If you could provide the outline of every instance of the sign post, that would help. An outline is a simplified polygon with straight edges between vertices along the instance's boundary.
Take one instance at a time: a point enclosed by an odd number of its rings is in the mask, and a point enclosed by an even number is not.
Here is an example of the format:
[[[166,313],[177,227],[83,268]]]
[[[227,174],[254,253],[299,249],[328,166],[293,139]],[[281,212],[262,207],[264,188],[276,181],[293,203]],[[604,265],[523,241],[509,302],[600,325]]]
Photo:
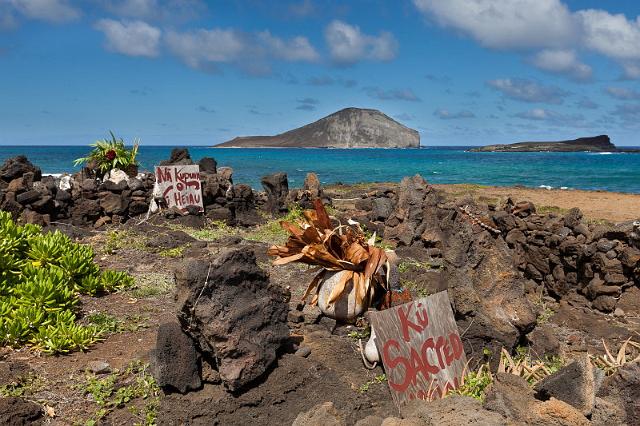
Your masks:
[[[457,388],[465,371],[467,361],[451,307],[447,292],[442,292],[382,311],[369,313],[369,318],[376,335],[376,345],[381,356],[393,398],[398,408],[415,399],[430,400],[441,398],[450,390]]]
[[[194,206],[198,207],[200,212],[204,211],[201,187],[199,165],[170,165],[168,166],[157,166],[155,170],[155,177],[156,181],[154,191],[155,195],[164,199],[168,208],[176,207],[182,212],[186,212],[188,206]]]

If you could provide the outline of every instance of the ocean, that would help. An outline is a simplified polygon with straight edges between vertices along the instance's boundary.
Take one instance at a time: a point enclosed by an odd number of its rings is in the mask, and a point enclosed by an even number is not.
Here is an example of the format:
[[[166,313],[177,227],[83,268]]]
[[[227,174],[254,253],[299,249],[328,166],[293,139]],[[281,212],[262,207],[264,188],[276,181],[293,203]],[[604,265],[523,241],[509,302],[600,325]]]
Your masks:
[[[264,175],[282,171],[288,174],[290,187],[301,187],[307,172],[317,172],[322,183],[397,182],[403,177],[420,174],[431,183],[471,183],[480,185],[542,187],[612,191],[632,193],[640,193],[640,154],[628,153],[548,153],[474,153],[465,151],[471,147],[429,147],[417,150],[400,149],[215,149],[199,146],[188,147],[192,158],[196,161],[205,156],[214,157],[220,166],[231,166],[234,171],[234,182],[248,184],[257,189],[261,188],[260,179]],[[89,148],[85,146],[0,146],[0,161],[21,154],[25,155],[46,174],[68,173],[79,169],[73,167],[73,159],[87,155]],[[139,158],[142,170],[150,170],[160,161],[168,158],[172,147],[166,146],[140,146]]]

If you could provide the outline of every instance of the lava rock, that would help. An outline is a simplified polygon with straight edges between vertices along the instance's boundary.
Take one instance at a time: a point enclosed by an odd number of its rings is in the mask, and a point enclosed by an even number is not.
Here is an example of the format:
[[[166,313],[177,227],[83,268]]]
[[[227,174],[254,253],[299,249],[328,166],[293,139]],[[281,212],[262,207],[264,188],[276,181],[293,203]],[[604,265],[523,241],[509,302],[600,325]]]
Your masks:
[[[43,409],[39,404],[16,397],[8,397],[4,398],[0,398],[0,424],[15,426],[43,424]]]
[[[553,397],[569,404],[581,411],[586,416],[590,415],[595,403],[595,397],[601,383],[594,370],[587,354],[585,354],[573,362],[541,380],[536,384],[535,388],[538,398],[545,400]]]
[[[622,407],[626,415],[626,422],[630,425],[637,425],[640,419],[640,362],[636,362],[627,364],[618,369],[618,371],[604,380],[602,387],[598,392],[598,396],[613,402]]]
[[[325,402],[325,403],[317,405],[307,412],[301,413],[297,416],[292,425],[293,426],[346,426],[346,421],[344,413],[338,411],[334,406],[332,402]]]
[[[190,165],[194,164],[187,149],[185,148],[174,148],[171,152],[170,159],[168,160],[161,161],[159,165],[163,166],[170,165]]]
[[[35,166],[28,160],[26,156],[20,155],[6,160],[0,169],[0,179],[8,183],[17,178],[21,177],[25,174],[30,172],[33,173],[34,181],[39,181],[42,177],[41,169]]]
[[[278,285],[271,285],[265,272],[257,266],[255,252],[244,249],[222,251],[215,260],[188,260],[175,271],[179,312],[178,316],[184,330],[197,342],[200,349],[209,357],[216,360],[221,379],[230,390],[235,391],[263,375],[275,360],[277,351],[289,339],[289,329],[287,325],[288,293]]]
[[[200,170],[201,173],[205,173],[216,174],[217,172],[217,163],[215,159],[208,157],[203,157],[198,163]]]
[[[573,208],[569,210],[569,211],[565,216],[564,221],[566,226],[572,229],[573,229],[580,224],[583,217],[583,215],[580,209],[578,208]]]
[[[261,177],[261,183],[267,195],[267,201],[265,207],[267,211],[275,215],[286,212],[287,208],[286,203],[289,192],[287,174],[281,172]]]
[[[29,191],[19,194],[17,194],[16,199],[17,202],[23,205],[26,205],[34,202],[41,198],[41,195],[39,191],[35,190],[29,190]]]
[[[370,215],[370,219],[374,221],[385,221],[393,212],[393,203],[391,199],[384,197],[373,199],[372,203],[372,207]]]
[[[112,214],[123,215],[126,211],[127,207],[127,203],[122,196],[114,193],[110,193],[100,200],[100,205],[106,214]]]
[[[151,353],[151,370],[159,386],[168,390],[176,390],[183,394],[191,390],[199,389],[202,385],[200,364],[201,360],[192,339],[184,333],[179,323],[174,322],[160,324],[158,330],[155,350]]]

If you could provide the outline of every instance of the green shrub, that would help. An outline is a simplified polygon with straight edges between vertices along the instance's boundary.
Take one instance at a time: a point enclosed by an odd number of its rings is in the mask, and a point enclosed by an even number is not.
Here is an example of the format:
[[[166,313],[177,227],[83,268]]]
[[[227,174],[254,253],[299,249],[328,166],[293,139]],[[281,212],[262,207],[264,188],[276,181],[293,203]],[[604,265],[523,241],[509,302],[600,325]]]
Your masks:
[[[108,271],[101,272],[94,260],[92,247],[75,243],[59,231],[43,234],[40,227],[33,225],[18,226],[11,218],[10,214],[0,211],[0,344],[16,347],[31,345],[47,353],[63,353],[75,350],[84,350],[101,337],[102,333],[98,327],[75,324],[80,293],[93,295],[104,292],[110,292],[129,287],[133,284],[133,278],[124,272]]]
[[[125,169],[129,166],[133,166],[138,164],[136,159],[139,145],[139,141],[136,139],[131,149],[127,149],[122,138],[116,138],[114,134],[110,131],[111,140],[107,139],[97,141],[91,145],[93,149],[88,156],[76,159],[73,165],[77,165],[85,163],[89,166],[98,170],[103,174],[115,168]]]

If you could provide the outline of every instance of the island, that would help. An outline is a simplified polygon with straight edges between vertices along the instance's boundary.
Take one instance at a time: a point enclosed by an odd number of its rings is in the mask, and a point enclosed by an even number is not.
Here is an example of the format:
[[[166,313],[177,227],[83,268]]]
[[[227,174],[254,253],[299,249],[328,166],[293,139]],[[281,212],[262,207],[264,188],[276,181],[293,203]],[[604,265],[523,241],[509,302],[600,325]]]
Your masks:
[[[420,137],[418,131],[409,128],[394,120],[380,111],[372,109],[346,108],[306,125],[274,136],[253,136],[237,137],[229,141],[214,146],[214,148],[420,148]]]
[[[585,152],[640,152],[640,150],[619,148],[612,144],[608,135],[601,135],[592,137],[583,137],[573,140],[557,141],[535,142],[520,142],[512,144],[501,144],[489,145],[471,149],[468,151],[475,152]]]

